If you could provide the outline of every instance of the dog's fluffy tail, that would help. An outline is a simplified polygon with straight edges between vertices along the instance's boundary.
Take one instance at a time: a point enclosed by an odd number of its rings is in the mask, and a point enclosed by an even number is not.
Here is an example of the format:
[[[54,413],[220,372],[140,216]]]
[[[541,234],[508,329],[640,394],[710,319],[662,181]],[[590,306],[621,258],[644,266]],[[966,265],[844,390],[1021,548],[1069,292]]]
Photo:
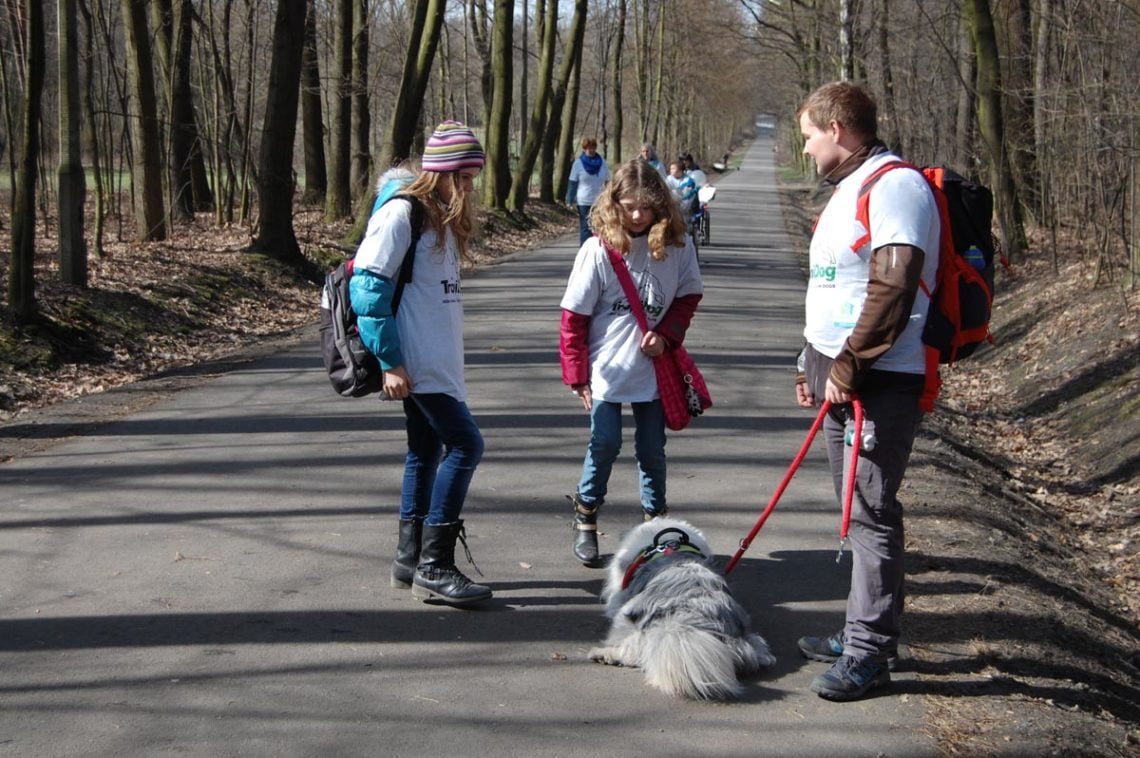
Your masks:
[[[737,656],[722,637],[677,618],[662,618],[644,630],[641,664],[649,684],[669,694],[697,699],[723,699],[739,695],[743,689],[737,678]]]

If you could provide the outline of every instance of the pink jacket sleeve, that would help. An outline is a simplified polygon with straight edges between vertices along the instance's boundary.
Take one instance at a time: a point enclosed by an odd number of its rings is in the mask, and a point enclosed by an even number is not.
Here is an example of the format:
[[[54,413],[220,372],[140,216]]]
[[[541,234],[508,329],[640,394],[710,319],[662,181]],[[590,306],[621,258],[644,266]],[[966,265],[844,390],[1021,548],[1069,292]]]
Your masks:
[[[654,328],[655,332],[664,338],[669,348],[680,346],[683,342],[690,323],[699,303],[702,298],[702,294],[696,293],[675,298],[665,314]]]
[[[589,358],[588,337],[590,316],[563,309],[560,330],[560,357],[563,382],[569,386],[589,384]]]

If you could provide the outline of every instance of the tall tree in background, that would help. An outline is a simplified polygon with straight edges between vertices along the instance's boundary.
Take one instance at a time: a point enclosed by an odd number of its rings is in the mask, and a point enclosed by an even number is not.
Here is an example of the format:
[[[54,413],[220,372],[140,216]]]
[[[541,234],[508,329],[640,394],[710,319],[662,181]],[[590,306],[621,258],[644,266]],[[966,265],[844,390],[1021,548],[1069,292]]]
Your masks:
[[[314,204],[323,203],[327,187],[327,178],[324,147],[324,135],[319,64],[316,39],[316,24],[313,0],[308,0],[302,63],[301,108],[302,112],[305,183],[303,202]]]
[[[615,164],[620,164],[622,160],[622,142],[624,122],[623,116],[624,112],[622,105],[622,93],[623,79],[622,75],[623,53],[627,12],[627,0],[617,0],[617,18],[612,50],[612,64],[611,64],[613,107],[612,111],[614,144],[612,159]]]
[[[852,0],[839,0],[839,38],[840,56],[839,79],[843,81],[853,81],[855,77],[855,59],[853,26],[854,22]]]
[[[133,145],[132,184],[135,197],[136,236],[139,241],[153,241],[165,239],[167,235],[162,175],[164,164],[161,157],[159,124],[155,91],[150,38],[146,16],[146,0],[120,0],[126,35],[127,54],[131,76],[130,123],[129,129]]]
[[[482,98],[482,116],[481,120],[485,127],[490,120],[493,85],[493,71],[491,61],[490,33],[488,27],[487,0],[468,0],[469,18],[469,25],[472,39],[481,62],[480,77],[480,90]]]
[[[173,211],[190,218],[196,211],[210,210],[213,200],[205,167],[201,138],[198,128],[191,84],[193,6],[190,0],[152,0],[158,24],[156,34],[165,69],[168,73],[170,136],[170,176]]]
[[[94,20],[85,0],[79,0],[78,7],[84,18],[85,34],[85,44],[84,55],[87,62],[84,84],[84,123],[89,146],[95,200],[94,217],[94,227],[92,231],[93,252],[96,257],[103,257],[103,238],[105,218],[105,194],[101,166],[101,149],[98,137],[98,130],[94,100],[94,68],[93,64],[96,38]]]
[[[555,0],[545,12],[541,53],[535,97],[524,144],[515,173],[508,201],[508,206],[512,211],[523,212],[529,195],[530,179],[542,144],[542,135],[546,128],[546,118],[549,104],[558,17],[558,4]]]
[[[564,126],[565,103],[570,90],[574,72],[580,66],[581,50],[584,41],[588,0],[576,0],[575,7],[561,64],[551,93],[549,112],[540,157],[540,199],[545,202],[561,201],[564,190],[556,190],[561,179],[556,180],[555,174],[558,167],[558,152]]]
[[[1020,205],[1005,136],[1002,110],[1000,61],[991,8],[989,0],[965,0],[963,7],[973,39],[977,61],[977,105],[979,129],[987,147],[991,179],[1003,245],[1010,260],[1020,260],[1026,245]]]
[[[17,161],[16,181],[14,188],[12,227],[12,248],[8,287],[9,309],[19,321],[28,321],[36,314],[34,272],[36,209],[35,203],[37,168],[40,152],[40,119],[46,64],[44,20],[42,0],[24,0],[24,11],[26,39],[24,57],[25,92],[20,151]]]
[[[294,183],[292,168],[300,85],[301,64],[306,13],[306,0],[279,0],[274,25],[271,63],[259,157],[258,198],[260,209],[260,231],[250,248],[302,271],[307,267],[297,241],[292,222]]]
[[[167,199],[172,217],[185,219],[192,217],[196,209],[193,187],[190,154],[196,138],[196,128],[190,80],[190,48],[192,27],[187,13],[190,9],[184,0],[178,0],[178,21],[172,0],[151,0],[150,7],[158,59],[167,94],[167,110],[165,123],[170,127],[167,143],[169,151]]]
[[[446,0],[417,0],[413,20],[413,24],[405,57],[400,87],[390,123],[387,144],[379,167],[381,171],[410,157],[415,136],[420,132],[421,112],[439,42],[446,9]]]
[[[969,20],[964,13],[959,24],[958,37],[958,53],[956,67],[959,83],[956,105],[955,120],[955,164],[970,176],[975,173],[977,166],[974,153],[974,139],[977,116],[976,96],[977,62]]]
[[[509,124],[512,100],[514,0],[495,0],[492,27],[492,40],[491,53],[493,77],[491,113],[486,125],[486,165],[484,183],[484,205],[492,209],[503,209],[510,189],[509,136]]]
[[[61,280],[79,286],[87,285],[87,258],[84,234],[84,200],[86,188],[80,145],[81,121],[78,28],[77,0],[58,0],[58,62],[61,91],[59,99],[59,138],[60,142],[58,176],[59,234],[59,259]]]
[[[574,151],[577,140],[575,134],[581,77],[584,33],[588,0],[576,0],[575,13],[571,35],[571,71],[558,146],[558,151],[555,160],[555,181],[554,192],[557,198],[563,198],[567,190],[571,163],[574,158]],[[575,22],[580,22],[581,28],[575,27]]]
[[[334,94],[330,116],[331,128],[328,184],[325,201],[325,216],[327,220],[337,220],[349,215],[351,206],[350,170],[351,150],[352,66],[353,0],[335,0],[334,47]]]
[[[353,98],[352,117],[352,142],[351,185],[354,196],[366,195],[372,171],[371,146],[370,142],[371,126],[369,98],[369,82],[368,65],[369,61],[368,0],[353,0],[352,89]]]

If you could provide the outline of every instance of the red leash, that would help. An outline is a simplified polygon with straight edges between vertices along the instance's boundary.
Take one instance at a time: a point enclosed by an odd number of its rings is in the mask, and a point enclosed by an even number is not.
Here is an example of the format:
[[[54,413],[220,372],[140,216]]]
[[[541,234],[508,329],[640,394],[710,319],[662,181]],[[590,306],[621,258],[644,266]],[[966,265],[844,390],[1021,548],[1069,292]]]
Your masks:
[[[765,509],[750,532],[740,543],[740,547],[725,567],[725,576],[735,567],[758,533],[773,510],[804,459],[830,408],[830,403],[825,400],[822,404],[815,420],[806,437],[804,442]],[[837,562],[839,561],[847,541],[854,490],[855,475],[861,444],[864,415],[862,404],[856,397],[853,401],[855,420],[854,437],[852,443],[850,470],[845,493],[840,534],[840,544]]]

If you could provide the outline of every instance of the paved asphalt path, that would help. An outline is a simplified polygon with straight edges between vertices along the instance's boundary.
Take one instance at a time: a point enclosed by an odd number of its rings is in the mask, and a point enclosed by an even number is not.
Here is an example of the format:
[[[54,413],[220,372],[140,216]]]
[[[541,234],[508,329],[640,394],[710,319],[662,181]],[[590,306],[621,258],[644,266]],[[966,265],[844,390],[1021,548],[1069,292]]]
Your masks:
[[[775,667],[749,683],[743,700],[720,704],[677,701],[646,687],[640,672],[590,663],[585,652],[607,632],[598,598],[603,574],[573,561],[567,494],[574,490],[587,437],[587,417],[560,381],[557,355],[559,300],[576,250],[569,236],[545,249],[519,254],[464,281],[471,407],[486,437],[486,453],[465,508],[471,550],[496,596],[484,609],[466,611],[423,604],[388,586],[404,445],[399,407],[372,399],[340,400],[326,383],[312,342],[228,372],[119,421],[0,467],[0,752],[14,756],[238,755],[557,756],[930,755],[916,680],[898,672],[890,693],[848,705],[828,703],[807,690],[824,665],[803,660],[794,646],[799,634],[831,632],[841,624],[851,557],[835,565],[839,520],[819,443],[730,580],[779,659]],[[781,225],[770,142],[759,141],[736,173],[723,177],[712,210],[712,244],[703,254],[706,293],[687,342],[707,377],[716,407],[669,441],[669,500],[673,513],[699,525],[722,555],[731,554],[768,501],[813,418],[792,404],[792,362],[799,342],[804,282]],[[630,427],[601,520],[605,552],[639,519]]]

